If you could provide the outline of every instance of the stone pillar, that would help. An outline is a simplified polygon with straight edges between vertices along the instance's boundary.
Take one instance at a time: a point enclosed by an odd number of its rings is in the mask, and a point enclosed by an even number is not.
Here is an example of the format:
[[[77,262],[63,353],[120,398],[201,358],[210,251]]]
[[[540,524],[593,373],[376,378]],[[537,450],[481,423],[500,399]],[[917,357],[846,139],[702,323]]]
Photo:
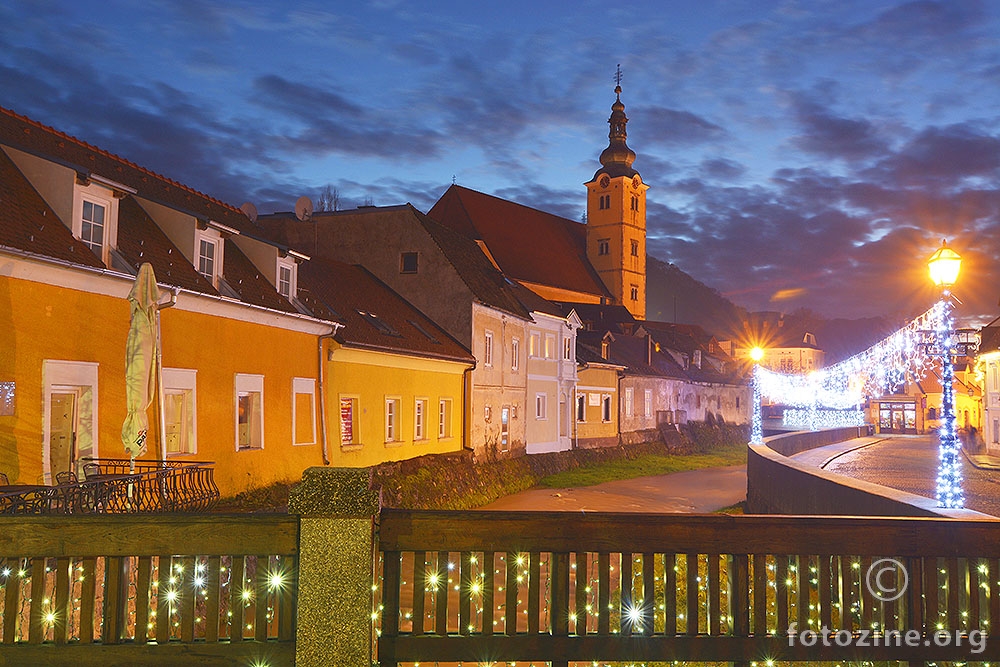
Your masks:
[[[372,591],[375,545],[374,520],[379,511],[378,496],[371,489],[370,469],[316,467],[305,471],[302,482],[293,488],[289,500],[289,513],[301,515],[295,662],[298,667],[368,667],[373,664],[372,645]]]

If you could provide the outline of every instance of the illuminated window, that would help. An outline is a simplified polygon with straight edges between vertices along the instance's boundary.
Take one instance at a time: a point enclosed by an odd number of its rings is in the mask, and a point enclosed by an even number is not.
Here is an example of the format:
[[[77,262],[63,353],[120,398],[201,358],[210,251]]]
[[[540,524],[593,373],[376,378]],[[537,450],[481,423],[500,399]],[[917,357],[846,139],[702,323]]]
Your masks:
[[[572,338],[565,338],[563,341],[563,360],[572,360]]]
[[[341,447],[347,447],[360,445],[360,441],[357,422],[359,401],[358,397],[340,396],[340,421],[341,443]]]
[[[513,338],[511,348],[511,370],[517,371],[519,366],[519,338]]]
[[[166,433],[165,447],[167,455],[196,454],[196,370],[165,368],[162,370],[164,401],[164,422]]]
[[[236,411],[236,450],[243,450],[262,449],[264,428],[263,417],[263,375],[241,374],[235,374]]]

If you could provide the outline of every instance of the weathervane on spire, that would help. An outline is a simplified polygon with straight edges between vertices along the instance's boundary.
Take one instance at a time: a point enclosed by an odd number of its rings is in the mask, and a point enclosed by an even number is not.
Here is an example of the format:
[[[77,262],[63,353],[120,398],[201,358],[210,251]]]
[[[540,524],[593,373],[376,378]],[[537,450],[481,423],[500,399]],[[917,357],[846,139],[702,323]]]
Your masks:
[[[616,87],[620,88],[620,84],[622,79],[622,72],[620,62],[617,66],[615,77]]]

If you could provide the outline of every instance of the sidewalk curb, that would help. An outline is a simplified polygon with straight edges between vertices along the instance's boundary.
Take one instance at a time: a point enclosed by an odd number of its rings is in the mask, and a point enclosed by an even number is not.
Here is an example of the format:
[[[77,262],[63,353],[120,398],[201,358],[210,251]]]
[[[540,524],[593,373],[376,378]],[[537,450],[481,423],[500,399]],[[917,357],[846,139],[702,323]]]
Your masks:
[[[865,442],[845,450],[841,451],[827,459],[818,467],[821,469],[825,469],[827,465],[828,465],[835,460],[840,457],[851,452],[874,445],[887,439],[888,438],[872,438],[869,442]]]
[[[1000,458],[991,456],[979,455],[972,455],[963,448],[961,450],[966,460],[975,468],[983,470],[995,470],[1000,471]]]

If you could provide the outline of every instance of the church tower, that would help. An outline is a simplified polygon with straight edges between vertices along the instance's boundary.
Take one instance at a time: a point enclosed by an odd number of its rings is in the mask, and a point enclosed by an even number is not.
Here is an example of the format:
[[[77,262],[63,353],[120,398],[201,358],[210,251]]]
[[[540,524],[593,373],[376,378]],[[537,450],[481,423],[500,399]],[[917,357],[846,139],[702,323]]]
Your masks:
[[[624,305],[636,319],[644,320],[646,315],[646,191],[648,187],[632,167],[636,154],[626,144],[626,127],[628,120],[621,99],[621,72],[619,68],[616,78],[616,100],[611,107],[609,145],[600,156],[601,167],[586,185],[588,191],[587,206],[587,256],[618,305]]]

